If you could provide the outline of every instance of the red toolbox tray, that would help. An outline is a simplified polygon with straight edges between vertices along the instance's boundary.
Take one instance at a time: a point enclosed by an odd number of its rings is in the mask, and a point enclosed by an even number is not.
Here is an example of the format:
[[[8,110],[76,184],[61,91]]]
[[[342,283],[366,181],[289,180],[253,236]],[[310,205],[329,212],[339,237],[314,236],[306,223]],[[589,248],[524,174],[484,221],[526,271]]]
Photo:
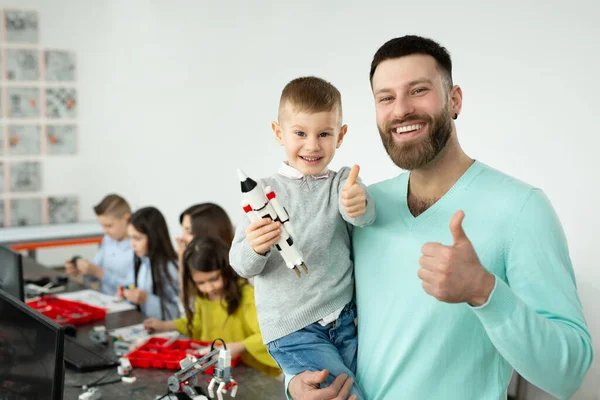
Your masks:
[[[54,320],[60,324],[65,324],[82,325],[94,321],[106,319],[107,310],[76,301],[62,299],[55,296],[45,296],[43,297],[26,301],[27,305],[35,309],[44,315]]]
[[[188,355],[191,354],[199,359],[211,351],[205,349],[210,347],[212,343],[190,340],[176,340],[171,342],[169,338],[152,337],[144,344],[123,357],[128,358],[133,368],[150,368],[180,370],[180,361]],[[231,366],[234,367],[239,362],[239,356],[231,360]],[[214,365],[203,371],[207,374],[212,374],[214,370]]]

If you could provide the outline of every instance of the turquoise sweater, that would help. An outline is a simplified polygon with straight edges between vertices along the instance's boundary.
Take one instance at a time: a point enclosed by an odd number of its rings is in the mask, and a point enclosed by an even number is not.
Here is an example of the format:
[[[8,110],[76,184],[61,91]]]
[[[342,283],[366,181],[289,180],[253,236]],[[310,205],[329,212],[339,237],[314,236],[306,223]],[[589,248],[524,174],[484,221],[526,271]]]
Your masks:
[[[377,203],[378,216],[373,225],[355,229],[353,234],[359,337],[357,380],[369,399],[419,399],[470,400],[505,399],[513,368],[531,383],[561,399],[569,398],[579,387],[593,357],[590,337],[577,293],[574,275],[565,237],[559,221],[548,199],[542,192],[476,161],[446,194],[427,211],[415,218],[407,207],[408,172],[368,188]],[[465,211],[464,230],[472,242],[483,266],[496,276],[496,284],[486,304],[475,309],[466,304],[446,304],[426,294],[417,275],[422,246],[427,242],[453,243],[448,222],[459,208]]]

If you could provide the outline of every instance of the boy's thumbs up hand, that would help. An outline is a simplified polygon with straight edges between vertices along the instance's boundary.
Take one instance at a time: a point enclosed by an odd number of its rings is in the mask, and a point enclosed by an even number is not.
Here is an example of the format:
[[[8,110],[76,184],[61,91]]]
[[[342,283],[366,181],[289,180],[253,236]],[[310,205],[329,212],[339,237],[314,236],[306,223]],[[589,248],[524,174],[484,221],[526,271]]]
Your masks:
[[[357,180],[360,169],[359,165],[354,165],[351,170],[342,190],[341,195],[341,202],[348,216],[352,218],[358,217],[364,214],[366,210],[366,194],[361,185],[357,183]]]
[[[347,189],[357,184],[357,179],[359,174],[360,168],[358,165],[354,165],[351,169],[351,170],[347,179],[344,186],[344,189]]]

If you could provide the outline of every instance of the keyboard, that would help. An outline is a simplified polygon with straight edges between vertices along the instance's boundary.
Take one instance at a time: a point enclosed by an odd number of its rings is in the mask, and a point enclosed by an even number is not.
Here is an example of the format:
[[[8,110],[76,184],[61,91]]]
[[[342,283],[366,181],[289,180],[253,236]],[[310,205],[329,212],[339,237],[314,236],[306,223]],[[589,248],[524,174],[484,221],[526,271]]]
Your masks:
[[[118,365],[119,364],[116,360],[108,358],[92,350],[81,345],[73,338],[65,335],[64,358],[66,366],[79,372],[87,372],[110,368]]]

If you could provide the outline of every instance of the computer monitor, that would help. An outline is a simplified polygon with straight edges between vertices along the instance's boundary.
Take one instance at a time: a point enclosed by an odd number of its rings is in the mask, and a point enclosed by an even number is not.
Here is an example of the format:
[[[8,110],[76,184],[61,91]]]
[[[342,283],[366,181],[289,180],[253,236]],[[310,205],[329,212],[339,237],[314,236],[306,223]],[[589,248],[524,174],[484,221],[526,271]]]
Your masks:
[[[31,400],[62,400],[64,381],[64,333],[60,325],[0,289],[0,399]]]
[[[0,246],[0,290],[3,290],[14,297],[22,301],[24,300],[23,260],[22,255],[5,246]]]

